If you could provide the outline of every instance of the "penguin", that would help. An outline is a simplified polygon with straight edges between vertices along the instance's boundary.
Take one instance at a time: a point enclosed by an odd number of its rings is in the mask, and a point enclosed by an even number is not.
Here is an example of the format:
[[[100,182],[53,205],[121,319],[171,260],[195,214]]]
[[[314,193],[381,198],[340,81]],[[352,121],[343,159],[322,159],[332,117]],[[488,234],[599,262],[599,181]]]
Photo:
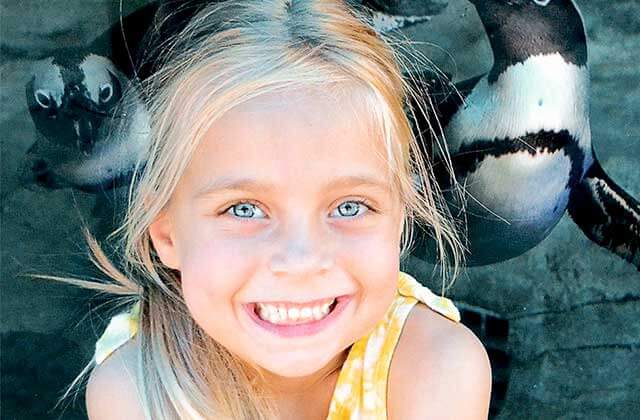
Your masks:
[[[133,166],[142,155],[148,144],[148,122],[145,108],[124,74],[106,57],[82,51],[63,50],[58,54],[40,61],[35,65],[33,76],[26,86],[26,98],[30,113],[36,129],[36,141],[26,153],[23,178],[27,184],[36,183],[53,189],[70,186],[87,191],[117,187],[127,181]],[[125,91],[129,92],[127,96],[122,96]]]
[[[486,265],[514,258],[532,248],[546,238],[567,210],[580,229],[593,241],[640,268],[640,206],[638,201],[625,192],[606,175],[597,159],[592,146],[589,119],[589,77],[586,34],[580,12],[573,0],[472,0],[488,36],[495,62],[489,72],[457,84],[454,90],[447,82],[426,73],[415,83],[421,95],[431,95],[434,107],[427,121],[416,115],[414,127],[440,127],[447,144],[457,184],[453,183],[442,159],[433,153],[434,136],[419,130],[418,135],[428,136],[421,152],[440,160],[434,166],[435,177],[446,198],[449,210],[462,227],[467,241],[467,265]],[[414,255],[431,260],[435,257],[429,231],[418,226],[419,237]]]
[[[86,47],[61,47],[50,56],[37,61],[33,67],[33,73],[25,88],[26,102],[36,130],[36,140],[27,152],[22,167],[21,179],[28,188],[38,185],[51,189],[71,187],[90,192],[114,188],[127,184],[135,166],[141,159],[148,145],[148,117],[141,98],[136,89],[139,52],[135,48],[142,44],[146,31],[141,29],[150,25],[157,6],[151,5],[139,10],[108,30]]]
[[[95,144],[100,128],[105,117],[112,115],[118,102],[121,98],[125,78],[106,57],[102,57],[92,54],[78,54],[77,50],[62,50],[56,56],[38,64],[38,69],[26,86],[26,99],[29,111],[39,133],[43,136],[63,146],[75,147],[87,156]]]

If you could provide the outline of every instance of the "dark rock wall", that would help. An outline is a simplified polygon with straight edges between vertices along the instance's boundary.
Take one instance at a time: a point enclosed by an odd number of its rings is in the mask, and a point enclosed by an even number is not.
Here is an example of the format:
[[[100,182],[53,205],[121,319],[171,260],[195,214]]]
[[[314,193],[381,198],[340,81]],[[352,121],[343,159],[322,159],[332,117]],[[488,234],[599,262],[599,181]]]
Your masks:
[[[33,63],[61,45],[77,45],[89,42],[118,18],[118,2],[99,0],[7,1],[0,2],[0,67],[1,199],[1,271],[2,419],[84,418],[82,395],[64,411],[50,409],[62,390],[90,359],[95,339],[105,325],[105,314],[88,292],[25,277],[26,273],[97,275],[88,265],[80,229],[81,222],[95,228],[117,197],[97,196],[69,189],[55,190],[25,189],[17,175],[21,159],[34,140],[34,128],[26,107],[24,91]],[[640,418],[640,275],[636,269],[588,240],[567,216],[543,243],[516,259],[486,267],[468,269],[451,289],[451,296],[470,312],[467,322],[495,351],[494,375],[499,377],[492,414],[497,418],[563,418]],[[579,3],[587,25],[592,82],[591,116],[594,147],[606,172],[633,196],[640,197],[640,66],[640,4],[634,1],[583,1]],[[438,65],[459,80],[484,72],[492,64],[488,43],[470,3],[454,0],[431,20],[403,30],[411,39],[421,41],[419,48]],[[422,279],[430,278],[432,266],[411,259],[406,268]],[[144,2],[124,2],[125,14]],[[435,280],[428,286],[440,290]],[[481,318],[470,318],[480,312]]]

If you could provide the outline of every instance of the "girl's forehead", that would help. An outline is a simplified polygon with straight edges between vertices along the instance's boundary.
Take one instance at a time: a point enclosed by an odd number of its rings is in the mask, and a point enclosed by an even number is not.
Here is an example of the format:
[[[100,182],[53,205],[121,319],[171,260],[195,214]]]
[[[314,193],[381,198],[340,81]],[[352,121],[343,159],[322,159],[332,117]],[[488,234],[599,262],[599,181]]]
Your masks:
[[[385,180],[389,179],[386,151],[376,121],[359,92],[327,92],[318,87],[293,90],[265,94],[249,100],[233,108],[213,123],[202,140],[185,175],[199,182],[217,177],[228,177],[230,173],[242,172],[251,174],[256,177],[272,177],[273,183],[309,174],[326,177],[332,174],[365,173]]]
[[[353,117],[361,117],[370,114],[364,102],[368,91],[354,85],[342,83],[330,86],[306,86],[265,93],[247,100],[230,110],[225,116],[256,114],[269,114],[290,113],[295,110],[299,117],[310,117],[322,115],[328,119],[349,114]]]

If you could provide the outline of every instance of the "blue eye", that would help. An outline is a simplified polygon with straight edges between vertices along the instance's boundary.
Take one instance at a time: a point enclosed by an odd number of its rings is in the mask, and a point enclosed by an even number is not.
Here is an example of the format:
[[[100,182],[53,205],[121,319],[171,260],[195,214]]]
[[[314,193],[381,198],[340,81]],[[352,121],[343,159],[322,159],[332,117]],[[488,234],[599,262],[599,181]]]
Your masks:
[[[235,217],[247,219],[254,218],[253,216],[256,214],[256,211],[264,216],[264,212],[260,208],[254,204],[249,202],[239,202],[229,207],[225,213],[230,211]]]
[[[263,218],[266,216],[259,206],[250,202],[239,202],[227,208],[223,213],[224,214],[230,213],[233,216],[242,219],[254,219]],[[331,216],[336,217],[343,217],[352,218],[360,216],[362,213],[373,209],[368,205],[366,201],[360,200],[349,200],[341,203],[336,209],[338,215],[336,216],[334,211]],[[262,217],[253,217],[257,214]]]
[[[336,208],[341,217],[354,217],[359,215],[361,209],[368,210],[369,208],[364,201],[358,200],[350,200],[342,203]]]

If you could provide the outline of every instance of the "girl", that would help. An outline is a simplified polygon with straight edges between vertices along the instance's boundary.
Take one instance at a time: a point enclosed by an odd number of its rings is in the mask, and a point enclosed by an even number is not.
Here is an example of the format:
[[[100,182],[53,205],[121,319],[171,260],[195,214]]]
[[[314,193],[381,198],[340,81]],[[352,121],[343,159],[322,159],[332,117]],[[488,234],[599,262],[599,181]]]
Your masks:
[[[341,1],[254,0],[213,2],[196,15],[179,35],[163,46],[159,69],[146,84],[151,126],[151,145],[144,170],[135,185],[123,227],[124,267],[116,268],[88,235],[97,265],[114,280],[110,285],[88,285],[125,296],[132,307],[114,318],[96,346],[95,365],[86,392],[89,419],[333,419],[352,418],[375,419],[486,419],[490,392],[490,367],[483,346],[461,323],[452,302],[434,294],[398,268],[409,247],[414,219],[428,225],[441,249],[452,253],[454,267],[458,266],[461,247],[423,161],[403,107],[411,91],[402,77],[400,59],[388,41],[376,34],[368,20]]]

